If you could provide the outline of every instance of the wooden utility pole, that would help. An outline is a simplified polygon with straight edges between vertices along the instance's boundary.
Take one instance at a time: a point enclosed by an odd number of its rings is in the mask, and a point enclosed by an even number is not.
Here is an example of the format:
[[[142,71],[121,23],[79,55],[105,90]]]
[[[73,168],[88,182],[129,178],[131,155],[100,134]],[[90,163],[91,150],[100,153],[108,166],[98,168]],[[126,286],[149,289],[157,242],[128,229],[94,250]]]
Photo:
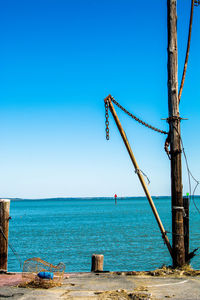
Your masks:
[[[9,220],[9,214],[10,204],[10,200],[4,199],[0,199],[0,271],[4,271],[7,272],[7,268],[8,252],[8,238]]]
[[[177,23],[176,0],[167,0],[167,12],[168,34],[168,101],[169,119],[168,117],[170,136],[170,143],[171,165],[171,188],[172,210],[172,240],[173,262],[173,267],[182,267],[185,263],[184,235],[183,217],[183,213],[184,211],[183,207],[182,184],[182,176],[181,153],[180,117],[179,110],[177,68],[178,68],[177,57]]]

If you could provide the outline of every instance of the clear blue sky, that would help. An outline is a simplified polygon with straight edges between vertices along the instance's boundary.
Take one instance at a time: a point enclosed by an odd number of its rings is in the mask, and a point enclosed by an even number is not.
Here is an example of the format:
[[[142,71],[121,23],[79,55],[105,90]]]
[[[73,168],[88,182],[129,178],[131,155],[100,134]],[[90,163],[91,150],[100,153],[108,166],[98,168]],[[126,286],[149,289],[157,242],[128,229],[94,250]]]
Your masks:
[[[167,0],[142,1],[128,0],[23,0],[13,1],[1,1],[0,14],[1,39],[0,56],[0,142],[0,197],[43,198],[47,197],[112,196],[116,193],[120,196],[133,196],[144,195],[113,120],[110,117],[110,142],[105,140],[104,98],[110,93],[124,106],[139,117],[161,129],[168,130],[167,122],[160,120],[168,116],[167,89]],[[199,86],[200,64],[200,8],[196,7],[194,13],[194,19],[191,48],[187,75],[180,106],[181,116],[190,119],[182,122],[182,135],[190,167],[195,177],[200,178],[199,158],[200,144],[199,134],[200,90]],[[170,163],[163,149],[165,140],[165,136],[144,128],[117,110],[140,168],[147,174],[151,181],[149,188],[152,195],[170,195]],[[178,37],[179,59],[179,83],[183,67],[187,38],[190,7],[190,0],[178,0]],[[187,174],[183,163],[183,174],[184,194],[188,191]]]

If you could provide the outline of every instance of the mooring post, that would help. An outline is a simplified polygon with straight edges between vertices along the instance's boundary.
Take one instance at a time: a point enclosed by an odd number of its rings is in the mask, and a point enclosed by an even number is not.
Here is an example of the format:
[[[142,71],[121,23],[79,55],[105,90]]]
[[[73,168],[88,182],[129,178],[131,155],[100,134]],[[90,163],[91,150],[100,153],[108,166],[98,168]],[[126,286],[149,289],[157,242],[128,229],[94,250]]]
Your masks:
[[[6,199],[0,199],[0,271],[8,272],[7,271],[8,252],[8,240],[9,222],[9,216],[10,204],[10,200]]]
[[[189,260],[189,197],[183,197],[183,201],[184,211],[185,212],[183,221],[184,223],[184,237],[185,253],[185,259],[188,264]]]
[[[103,267],[104,255],[97,254],[93,254],[92,257],[92,264],[91,271],[94,272],[100,272],[98,271],[102,272],[103,271]]]

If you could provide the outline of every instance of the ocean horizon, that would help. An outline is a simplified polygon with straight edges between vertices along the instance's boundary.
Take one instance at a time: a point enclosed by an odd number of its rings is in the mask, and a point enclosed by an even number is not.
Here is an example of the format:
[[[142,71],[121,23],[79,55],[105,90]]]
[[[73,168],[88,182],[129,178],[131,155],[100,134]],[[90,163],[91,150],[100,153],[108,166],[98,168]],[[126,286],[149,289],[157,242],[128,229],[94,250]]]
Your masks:
[[[13,201],[56,201],[54,200],[58,201],[79,200],[105,200],[103,199],[111,200],[115,199],[114,196],[94,196],[96,197],[88,196],[84,196],[80,197],[77,196],[73,197],[53,197],[35,198],[21,198],[3,197],[0,199],[7,199]],[[141,199],[146,199],[146,197],[144,196],[117,196],[117,199],[120,200],[126,200]],[[151,196],[153,200],[154,199],[171,198],[171,196]],[[193,197],[200,197],[200,196],[197,195]]]

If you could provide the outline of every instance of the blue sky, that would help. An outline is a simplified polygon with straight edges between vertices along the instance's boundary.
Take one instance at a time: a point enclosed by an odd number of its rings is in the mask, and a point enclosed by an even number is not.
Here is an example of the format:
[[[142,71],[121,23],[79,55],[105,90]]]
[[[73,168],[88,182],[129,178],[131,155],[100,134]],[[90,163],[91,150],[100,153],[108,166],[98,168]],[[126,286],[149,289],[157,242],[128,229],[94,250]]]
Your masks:
[[[105,196],[112,196],[116,193],[120,196],[133,196],[144,195],[125,148],[112,118],[110,118],[110,142],[106,141],[105,136],[104,97],[111,94],[130,111],[147,122],[164,130],[168,130],[167,122],[160,120],[168,116],[167,83],[167,1],[103,0],[44,0],[14,1],[1,1],[0,18],[1,33],[0,62],[0,91],[1,95],[0,106],[0,136],[1,144],[0,167],[0,197],[21,197],[25,198]],[[199,161],[200,142],[198,135],[200,128],[199,118],[200,104],[199,76],[200,64],[199,54],[200,50],[200,8],[196,7],[194,11],[194,18],[191,47],[188,69],[180,106],[181,116],[190,119],[182,122],[182,136],[190,167],[195,177],[200,178]],[[170,163],[163,149],[165,140],[165,136],[144,128],[117,110],[140,168],[147,174],[151,182],[149,188],[151,195],[170,195]],[[178,38],[179,60],[179,84],[181,77],[186,47],[190,8],[190,1],[178,0]],[[183,160],[183,177],[184,193],[188,192],[187,174]]]

